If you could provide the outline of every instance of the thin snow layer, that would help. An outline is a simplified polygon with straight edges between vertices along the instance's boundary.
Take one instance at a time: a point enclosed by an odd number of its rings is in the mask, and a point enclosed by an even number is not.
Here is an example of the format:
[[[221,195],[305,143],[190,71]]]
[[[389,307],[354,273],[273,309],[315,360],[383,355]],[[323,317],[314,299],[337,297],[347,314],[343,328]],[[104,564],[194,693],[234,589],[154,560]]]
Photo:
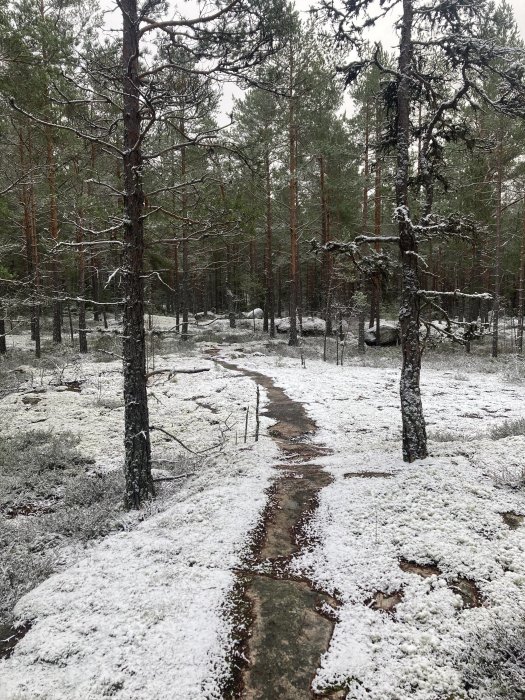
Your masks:
[[[480,640],[495,639],[498,631],[525,615],[525,529],[511,530],[500,515],[508,511],[525,514],[525,492],[504,487],[506,465],[520,465],[525,447],[523,435],[497,440],[489,439],[489,429],[506,421],[525,417],[525,387],[505,384],[499,376],[423,371],[422,395],[431,435],[452,434],[448,442],[430,440],[431,458],[408,465],[400,460],[399,370],[351,365],[341,368],[307,360],[304,370],[295,359],[251,357],[235,361],[268,374],[294,398],[302,400],[319,427],[317,438],[331,448],[334,454],[321,459],[335,480],[320,493],[319,507],[307,527],[312,545],[297,556],[292,565],[296,573],[306,577],[340,601],[334,634],[313,683],[318,692],[344,687],[350,700],[443,700],[464,698],[493,699],[497,695],[488,678],[486,687],[466,690],[463,675],[469,664],[484,668],[477,651]],[[458,577],[476,582],[484,606],[465,608],[457,588]],[[392,594],[401,590],[402,598],[393,614],[371,607],[375,593]],[[438,566],[440,573],[426,578],[400,569],[401,560]],[[391,476],[365,477],[363,473],[384,473]]]
[[[32,626],[9,660],[0,662],[0,699],[98,700],[108,696],[124,700],[220,698],[222,685],[230,670],[232,644],[231,595],[235,581],[234,569],[241,564],[251,530],[256,526],[266,502],[266,490],[272,478],[271,462],[277,458],[277,449],[263,429],[260,441],[255,443],[251,423],[247,444],[242,441],[246,405],[255,403],[254,381],[216,366],[208,360],[176,356],[162,359],[157,367],[211,367],[208,373],[176,376],[169,382],[164,375],[150,379],[150,421],[180,438],[195,452],[221,444],[193,467],[195,473],[181,483],[181,487],[165,511],[149,518],[134,530],[113,535],[90,548],[85,559],[49,579],[18,602],[15,612],[19,620],[32,620]],[[19,403],[20,395],[10,395],[2,401],[7,433],[32,429],[35,415],[44,419],[37,426],[80,433],[80,450],[97,458],[97,466],[115,467],[122,464],[122,408],[112,403],[123,394],[117,366],[84,363],[76,371],[84,381],[81,393],[59,392],[44,378],[43,402],[27,411]],[[180,446],[158,431],[152,433],[154,463],[170,462],[180,451]],[[262,419],[262,428],[268,427],[268,419]]]

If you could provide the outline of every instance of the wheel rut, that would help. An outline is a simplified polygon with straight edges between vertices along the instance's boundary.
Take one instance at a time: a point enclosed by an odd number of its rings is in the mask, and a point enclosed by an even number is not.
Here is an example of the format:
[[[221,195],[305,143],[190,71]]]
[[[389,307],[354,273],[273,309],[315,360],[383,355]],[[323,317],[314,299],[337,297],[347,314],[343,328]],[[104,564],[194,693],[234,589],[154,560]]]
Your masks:
[[[274,466],[283,472],[273,486],[261,528],[254,537],[254,546],[242,570],[237,571],[242,597],[239,607],[250,612],[239,621],[237,635],[241,637],[240,663],[236,672],[233,692],[225,697],[249,700],[305,700],[319,696],[312,691],[311,684],[322,655],[327,649],[333,633],[336,601],[328,595],[316,589],[309,581],[299,578],[289,571],[289,559],[309,543],[304,533],[304,527],[317,507],[318,493],[333,480],[314,459],[331,451],[311,443],[310,439],[316,430],[316,425],[307,415],[303,405],[293,400],[267,376],[255,371],[243,369],[234,364],[214,357],[215,361],[222,366],[250,377],[266,390],[269,401],[265,414],[276,422],[269,431],[283,453],[283,462]],[[333,693],[330,698],[343,698],[345,694]]]

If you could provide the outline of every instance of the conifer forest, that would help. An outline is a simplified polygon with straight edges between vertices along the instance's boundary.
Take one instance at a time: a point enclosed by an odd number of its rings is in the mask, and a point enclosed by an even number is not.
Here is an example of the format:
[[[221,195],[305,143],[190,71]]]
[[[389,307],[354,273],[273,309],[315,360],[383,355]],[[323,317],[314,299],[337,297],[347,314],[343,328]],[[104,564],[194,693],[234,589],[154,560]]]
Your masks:
[[[484,700],[525,700],[525,6],[521,0],[137,0],[0,0],[0,700]]]

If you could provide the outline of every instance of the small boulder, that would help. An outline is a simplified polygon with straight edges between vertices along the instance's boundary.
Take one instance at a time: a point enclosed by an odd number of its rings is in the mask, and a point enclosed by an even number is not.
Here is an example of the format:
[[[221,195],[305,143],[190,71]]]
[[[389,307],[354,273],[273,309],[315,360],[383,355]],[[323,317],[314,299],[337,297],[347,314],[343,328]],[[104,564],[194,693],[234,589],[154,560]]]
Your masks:
[[[264,315],[264,311],[260,308],[256,308],[251,311],[243,313],[243,317],[249,319],[263,319]]]
[[[196,313],[195,314],[195,319],[197,322],[201,320],[208,320],[206,319],[212,320],[216,318],[215,314],[211,312],[198,312]]]
[[[387,323],[380,323],[380,334],[379,343],[376,343],[376,327],[374,326],[365,330],[365,343],[370,346],[374,346],[378,345],[383,346],[391,346],[399,344],[400,339],[399,328],[393,324]]]
[[[302,321],[302,336],[320,336],[324,335],[326,326],[325,320],[317,317],[304,317]]]

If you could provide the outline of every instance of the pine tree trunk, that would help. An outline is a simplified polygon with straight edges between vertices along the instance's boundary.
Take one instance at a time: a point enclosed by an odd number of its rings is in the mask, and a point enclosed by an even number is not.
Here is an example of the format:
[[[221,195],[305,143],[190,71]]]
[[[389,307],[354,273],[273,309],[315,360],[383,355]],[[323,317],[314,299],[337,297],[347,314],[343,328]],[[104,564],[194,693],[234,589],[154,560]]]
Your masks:
[[[327,252],[323,252],[321,260],[321,283],[322,287],[321,302],[325,322],[326,326],[325,330],[328,337],[332,334],[332,288],[332,256]],[[327,200],[325,174],[326,172],[325,159],[322,154],[319,158],[320,178],[321,229],[321,242],[324,246],[330,239],[330,224]]]
[[[523,209],[522,236],[520,250],[519,276],[518,295],[518,322],[517,345],[519,352],[523,353],[523,328],[525,312],[525,204]]]
[[[263,331],[268,332],[271,338],[275,338],[275,309],[272,248],[273,244],[273,223],[272,208],[271,185],[270,159],[268,149],[265,153],[266,204],[266,220],[265,273],[266,293]]]
[[[125,417],[125,474],[126,484],[125,503],[127,508],[138,508],[148,499],[154,495],[154,487],[151,472],[151,455],[147,390],[146,385],[146,361],[144,315],[144,285],[143,276],[144,238],[143,222],[144,198],[142,179],[142,157],[140,143],[140,108],[138,70],[139,45],[137,7],[137,0],[120,0],[123,18],[123,53],[122,58],[123,80],[123,95],[124,151],[123,164],[124,186],[124,221],[123,278],[124,282],[123,351]]]
[[[28,189],[27,210],[27,221],[30,251],[29,256],[32,281],[32,317],[31,321],[32,339],[35,343],[35,356],[37,359],[41,357],[41,331],[40,327],[41,279],[39,245],[38,232],[36,222],[35,190],[32,175]],[[27,139],[28,163],[30,170],[33,166],[32,136],[30,130],[28,130]]]
[[[46,153],[49,194],[49,229],[52,245],[56,248],[58,241],[58,215],[56,191],[56,167],[52,134],[50,128],[46,128]],[[53,342],[58,343],[62,343],[62,334],[61,330],[62,322],[62,305],[60,300],[61,288],[59,262],[59,257],[56,249],[52,251],[51,261],[52,283],[53,305],[52,303],[53,313],[52,332]]]
[[[420,387],[421,352],[419,336],[419,292],[417,243],[410,221],[410,213],[408,197],[409,167],[410,109],[413,9],[412,0],[403,0],[403,11],[399,63],[399,81],[397,99],[397,151],[396,200],[399,229],[402,276],[402,296],[399,316],[400,320],[402,352],[403,356],[400,385],[401,408],[403,429],[403,459],[408,462],[427,457],[427,446],[426,429],[421,400]]]
[[[181,339],[183,341],[189,340],[188,324],[189,314],[189,245],[187,228],[184,222],[187,216],[187,194],[186,187],[183,187],[181,197],[181,215],[183,219],[182,261],[181,305],[182,318]],[[186,154],[186,146],[181,146],[181,168],[180,166],[181,181],[184,185],[186,178],[187,165]],[[180,121],[180,130],[183,140],[185,137],[185,126],[184,117]]]
[[[297,316],[298,296],[298,241],[297,208],[297,132],[295,120],[294,73],[293,43],[290,43],[290,62],[289,66],[290,76],[289,99],[289,211],[290,237],[290,328],[288,346],[298,346]]]
[[[5,313],[4,305],[0,303],[0,354],[6,354],[7,350],[6,336]]]
[[[382,169],[380,155],[381,128],[380,111],[378,105],[376,105],[376,130],[375,137],[376,141],[375,152],[375,172],[374,195],[374,234],[377,239],[381,236],[382,214]],[[373,284],[373,316],[375,316],[376,332],[375,330],[376,345],[380,347],[380,315],[381,293],[381,274],[377,270],[374,275]],[[381,253],[381,244],[377,240],[374,247],[377,254]]]
[[[496,358],[498,354],[499,328],[500,302],[501,273],[502,241],[502,182],[503,178],[502,151],[502,135],[500,131],[499,141],[497,151],[497,175],[496,186],[495,239],[494,262],[494,288],[492,340],[492,357]]]
[[[78,326],[79,348],[80,353],[88,353],[86,325],[86,306],[85,302],[86,284],[85,278],[86,260],[84,244],[83,217],[82,199],[83,195],[83,183],[80,177],[80,172],[77,160],[74,164],[75,173],[78,184],[79,190],[78,194],[79,200],[77,204],[77,216],[76,239],[79,259],[78,264],[78,295],[79,299],[78,306]]]

